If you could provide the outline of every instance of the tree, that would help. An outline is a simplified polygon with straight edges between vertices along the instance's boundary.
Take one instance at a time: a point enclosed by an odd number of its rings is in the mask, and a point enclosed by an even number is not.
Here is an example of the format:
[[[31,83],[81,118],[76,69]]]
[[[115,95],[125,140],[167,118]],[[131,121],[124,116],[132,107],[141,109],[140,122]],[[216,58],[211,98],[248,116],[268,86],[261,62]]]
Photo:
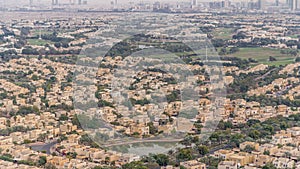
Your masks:
[[[253,147],[249,145],[247,145],[244,150],[245,151],[249,153],[255,150],[254,147]]]
[[[272,61],[277,61],[277,59],[275,57],[271,56],[269,56],[269,61],[274,62]]]
[[[128,163],[122,166],[122,169],[147,169],[147,167],[140,161],[133,161],[135,162]]]
[[[270,155],[270,151],[268,150],[266,150],[262,153],[265,155]]]
[[[284,153],[286,158],[289,158],[293,155],[289,152],[286,152]]]
[[[77,155],[77,153],[75,152],[69,152],[68,155],[69,158],[76,159]]]
[[[68,116],[63,114],[62,114],[59,119],[61,121],[67,121],[68,120]]]
[[[219,53],[219,55],[223,55],[227,54],[227,51],[225,47],[221,48],[221,49]]]
[[[29,107],[24,106],[20,107],[17,113],[17,115],[21,115],[34,114],[39,114],[39,110],[36,106],[30,107]]]
[[[32,75],[32,80],[34,81],[36,81],[40,78],[36,75]]]
[[[47,162],[47,160],[46,156],[40,156],[38,162],[39,167],[40,166],[44,166]]]
[[[243,142],[243,137],[245,137],[241,134],[234,134],[230,136],[230,142],[231,146],[236,147],[238,147],[241,142]]]
[[[197,147],[199,154],[204,155],[205,155],[209,153],[209,151],[208,147],[204,145],[201,145]]]
[[[44,141],[46,140],[47,136],[47,134],[45,133],[41,134],[40,133],[37,139],[39,141],[45,142]]]
[[[105,164],[107,164],[108,165],[110,161],[110,157],[105,157]]]
[[[159,166],[167,166],[169,163],[169,157],[167,155],[163,154],[157,154],[159,155],[155,155],[154,158],[155,159],[157,164],[159,164]]]
[[[237,35],[233,35],[233,39],[245,39],[247,37],[245,32],[240,31],[240,33],[239,31]]]
[[[193,138],[191,138],[193,137],[189,135],[185,137],[180,143],[185,146],[188,147],[192,145]]]
[[[227,130],[225,129],[232,128],[233,127],[232,123],[230,121],[224,122],[225,121],[220,121],[219,125],[218,123],[218,128],[222,130]]]
[[[213,133],[212,133],[209,139],[212,141],[216,142],[220,141],[220,137],[219,133],[215,132]]]
[[[178,153],[177,158],[180,162],[181,161],[191,160],[193,158],[191,149],[190,149],[184,148],[186,149],[180,149],[179,151],[179,155]]]
[[[214,46],[215,47],[221,47],[225,46],[225,41],[222,39],[212,39],[212,43]]]
[[[39,53],[37,50],[32,48],[33,47],[27,47],[29,48],[25,48],[22,50],[22,54],[29,55],[38,55]]]
[[[275,134],[274,129],[275,128],[271,125],[266,125],[264,128],[264,130],[271,132],[269,133],[271,134]]]
[[[208,166],[209,166],[210,169],[214,169],[218,168],[218,164],[223,160],[221,158],[217,158],[209,156],[201,158],[200,157],[199,161],[206,164]]]
[[[151,123],[148,123],[149,129],[149,133],[153,135],[157,133],[158,132],[157,128],[153,125],[153,122],[149,122]]]
[[[259,139],[260,138],[260,134],[262,134],[257,130],[254,130],[250,131],[249,135],[248,133],[249,137],[250,137],[254,139]]]
[[[48,163],[45,165],[45,169],[58,169],[52,164]]]
[[[237,47],[233,47],[232,48],[231,47],[229,51],[232,55],[232,53],[235,53],[239,51],[239,48]]]
[[[69,43],[67,42],[62,42],[61,46],[64,48],[68,48],[69,47]]]
[[[293,50],[289,52],[291,53],[290,54],[294,56],[297,56],[298,52],[297,50]]]
[[[83,135],[82,135],[79,141],[80,144],[82,144],[93,147],[94,148],[99,148],[99,145],[92,140],[87,134]]]
[[[262,169],[276,169],[276,167],[271,163],[266,164],[265,167],[264,165]]]
[[[288,124],[284,121],[280,123],[280,126],[281,130],[287,130],[285,129],[289,128]]]
[[[72,124],[78,126],[76,127],[81,128],[80,122],[77,115],[74,115],[72,119]]]
[[[109,167],[95,166],[97,167],[91,168],[94,169],[112,169]]]
[[[61,43],[57,42],[53,45],[57,48],[60,48],[61,47]]]

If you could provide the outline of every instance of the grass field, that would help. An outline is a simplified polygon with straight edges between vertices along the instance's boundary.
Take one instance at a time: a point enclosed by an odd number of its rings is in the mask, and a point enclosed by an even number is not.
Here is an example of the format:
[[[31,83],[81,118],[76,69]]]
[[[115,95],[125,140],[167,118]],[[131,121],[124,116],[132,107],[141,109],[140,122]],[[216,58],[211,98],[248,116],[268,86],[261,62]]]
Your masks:
[[[214,30],[212,34],[213,34],[214,38],[221,39],[225,39],[223,40],[230,39],[231,39],[233,34],[233,29],[231,28],[218,28]]]
[[[281,65],[285,65],[294,62],[295,56],[290,55],[286,54],[282,54],[280,49],[262,48],[258,48],[239,48],[239,51],[235,53],[227,55],[225,56],[239,57],[237,58],[247,59],[251,58],[256,60],[260,63],[266,64],[269,65],[274,65],[278,66]],[[270,62],[269,59],[270,55],[271,56],[277,59],[277,61]]]
[[[34,30],[30,33],[34,36],[39,36],[40,32],[41,32],[42,35],[46,35],[54,33],[53,32],[45,30],[41,30],[41,31],[37,29],[38,30]]]
[[[34,45],[43,46],[47,44],[53,44],[53,42],[41,39],[27,39],[27,40],[29,44],[30,45]]]
[[[288,37],[294,38],[298,38],[300,35],[300,34],[294,34],[296,35],[291,35]]]
[[[287,54],[281,54],[281,49],[263,48],[258,47],[254,48],[239,48],[239,51],[235,53],[226,55],[225,56],[231,57],[235,57],[243,59],[247,59],[251,58],[257,61],[259,62],[252,65],[260,64],[273,65],[277,66],[282,65],[286,65],[294,62],[295,58],[295,56]],[[163,56],[165,60],[166,60],[170,57],[170,60],[172,60],[171,58],[173,58],[175,53],[171,54],[170,52],[170,54],[166,52]],[[156,53],[148,54],[154,58],[158,58],[163,57],[160,55],[156,55]],[[277,61],[270,62],[269,59],[270,55],[271,56],[277,59]],[[187,52],[185,53],[179,52],[175,54],[182,55],[187,54],[191,54],[194,52]],[[202,51],[195,51],[200,53],[204,53],[203,49]],[[222,49],[221,48],[217,48],[218,52]],[[229,48],[227,48],[227,51],[229,51]]]

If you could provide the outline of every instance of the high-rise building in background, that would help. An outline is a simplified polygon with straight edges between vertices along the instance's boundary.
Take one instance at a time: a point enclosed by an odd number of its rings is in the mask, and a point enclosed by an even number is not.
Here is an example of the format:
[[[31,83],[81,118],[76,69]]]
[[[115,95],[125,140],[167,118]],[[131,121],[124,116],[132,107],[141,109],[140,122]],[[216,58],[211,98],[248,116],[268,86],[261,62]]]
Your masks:
[[[230,1],[229,0],[226,0],[222,1],[222,6],[223,8],[227,8],[230,7]]]
[[[118,1],[116,0],[112,0],[111,3],[112,8],[115,9],[117,8]]]
[[[58,0],[52,0],[52,5],[58,5],[59,1],[58,3]]]
[[[258,0],[258,9],[262,10],[263,9],[265,8],[265,2],[266,4],[265,0]]]
[[[6,6],[5,1],[6,0],[0,0],[0,11],[4,10]]]
[[[276,0],[275,3],[276,6],[279,6],[279,0]]]
[[[212,2],[210,2],[209,5],[210,8],[214,9],[218,9],[222,8],[222,2],[216,1]]]
[[[198,1],[196,0],[191,0],[191,7],[192,9],[198,6]]]
[[[290,0],[286,0],[286,4],[289,8],[290,6]]]
[[[300,10],[300,0],[296,0],[295,4],[296,3],[295,11],[296,10]]]
[[[66,1],[52,0],[52,5],[64,5],[62,4],[67,5],[65,4],[72,5],[76,5],[76,4],[80,5],[87,4],[87,0],[69,0],[69,3],[66,3]]]
[[[156,10],[160,9],[161,7],[161,3],[159,2],[155,2],[153,5],[153,9]]]
[[[251,2],[248,2],[247,8],[251,10],[253,10],[254,9],[256,5],[255,6],[255,2],[253,2],[253,0],[249,1]]]
[[[192,6],[198,6],[198,1],[196,0],[192,0],[191,3]]]
[[[287,0],[287,4],[292,11],[295,11],[296,10],[298,5],[296,4],[298,4],[298,0]]]

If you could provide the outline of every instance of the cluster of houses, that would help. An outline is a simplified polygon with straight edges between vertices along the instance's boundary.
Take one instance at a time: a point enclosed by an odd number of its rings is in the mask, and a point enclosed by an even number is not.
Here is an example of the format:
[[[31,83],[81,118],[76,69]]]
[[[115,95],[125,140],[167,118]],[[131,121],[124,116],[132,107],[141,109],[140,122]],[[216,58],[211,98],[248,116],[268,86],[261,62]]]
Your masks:
[[[1,92],[7,95],[2,101],[1,99],[2,106],[0,107],[1,111],[12,112],[12,111],[17,112],[21,106],[35,106],[39,109],[47,104],[42,99],[44,96],[49,107],[53,106],[57,106],[63,104],[70,106],[73,104],[71,99],[73,95],[71,84],[66,82],[70,72],[74,66],[72,65],[56,62],[53,62],[47,59],[43,59],[39,60],[35,58],[32,58],[28,60],[24,58],[20,59],[13,59],[6,63],[1,66],[1,73],[10,72],[13,74],[11,77],[13,79],[17,77],[12,76],[17,72],[21,72],[25,74],[27,79],[31,82],[28,83],[36,90],[34,91],[29,91],[29,89],[15,84],[15,83],[22,83],[15,79],[15,81],[17,82],[13,83],[7,79],[1,79],[0,84]],[[69,85],[63,86],[64,83]],[[47,83],[51,80],[51,84]]]
[[[242,73],[247,74],[256,72],[266,70],[269,66],[268,65],[260,64],[259,65],[249,68],[251,69],[245,70],[239,70],[235,72],[237,75],[241,74]]]
[[[76,159],[84,161],[88,160],[92,163],[100,165],[106,165],[113,164],[117,166],[121,166],[127,163],[140,160],[140,156],[132,154],[121,153],[119,152],[108,150],[101,149],[97,148],[93,148],[89,146],[80,145],[79,142],[81,136],[76,134],[72,134],[68,136],[67,140],[62,141],[53,148],[55,152],[61,156],[65,156],[68,154],[72,153],[76,153]]]
[[[14,128],[21,127],[26,130],[23,132],[12,132],[7,136],[1,136],[1,145],[23,144],[25,140],[31,142],[37,142],[41,138],[41,134],[46,136],[41,140],[52,140],[56,138],[61,135],[64,135],[73,131],[77,131],[77,126],[69,122],[62,122],[64,121],[59,122],[55,115],[49,112],[45,112],[40,115],[33,114],[29,114],[24,117],[20,116],[14,116],[9,119],[3,118],[0,119],[1,123],[1,130],[10,129]]]
[[[284,79],[283,78],[275,79],[271,84],[248,91],[247,94],[250,96],[256,95],[257,96],[267,94],[274,94],[272,93],[280,94],[280,91],[284,91],[292,87],[293,84],[298,84],[299,82],[299,78],[291,77]]]
[[[205,122],[219,116],[225,121],[231,121],[234,126],[243,123],[250,119],[266,120],[271,117],[281,115],[286,116],[299,113],[299,109],[293,109],[285,105],[279,105],[275,107],[269,106],[262,107],[259,102],[248,102],[242,99],[231,100],[223,98],[223,104],[219,115],[211,115],[214,106],[212,101],[206,98],[202,98],[196,101],[189,100],[181,101],[175,97],[169,102],[165,101],[161,102],[162,107],[147,101],[166,95],[152,94],[148,91],[160,90],[169,95],[181,88],[178,84],[173,84],[172,76],[164,72],[146,70],[141,72],[135,76],[135,80],[127,91],[126,98],[138,104],[133,104],[131,108],[121,104],[117,106],[107,105],[89,112],[98,113],[105,122],[113,124],[116,131],[129,135],[142,137],[151,135],[149,123],[155,127],[157,132],[172,133],[174,130],[193,133],[194,129],[193,122],[198,121]],[[44,112],[37,114],[16,115],[9,118],[5,117],[0,117],[0,128],[3,130],[15,127],[24,127],[27,132],[13,132],[6,136],[2,136],[0,147],[5,153],[9,153],[17,160],[27,160],[32,161],[36,160],[41,156],[47,156],[47,163],[62,168],[78,167],[89,168],[94,166],[112,164],[120,166],[129,162],[140,160],[138,156],[95,148],[78,143],[84,132],[69,121],[59,121],[60,117],[65,116],[71,118],[77,111],[76,109],[71,111],[58,110],[52,113]],[[37,89],[32,91],[7,80],[1,80],[1,88],[8,93],[8,99],[1,100],[1,108],[2,112],[17,110],[22,106],[35,105],[39,110],[44,104],[36,102],[43,96],[48,100],[48,106],[57,106],[63,103],[71,106],[72,86],[62,87],[62,83],[66,82],[69,70],[74,66],[44,59],[39,59],[12,59],[3,66],[5,71],[24,71],[28,73],[27,77]],[[291,158],[299,155],[297,150],[287,145],[296,143],[298,128],[293,128],[275,135],[272,143],[258,146],[270,151],[270,162],[277,166],[294,165],[293,160],[288,160],[285,151],[291,153]],[[267,158],[265,154],[258,154],[262,148],[253,153],[243,152],[243,143],[240,150],[221,150],[213,154],[220,152],[219,156],[226,154],[224,160],[218,167],[236,167],[243,166],[254,167],[252,163],[264,163],[259,159]],[[56,139],[65,134],[67,138],[50,149],[58,156],[35,152],[22,145],[26,142],[37,142],[41,140],[48,142]],[[112,95],[110,89],[100,89],[98,98],[114,105],[112,101],[125,101],[122,94]],[[107,68],[99,68],[97,74],[103,85],[112,83],[112,71]],[[186,108],[186,105],[198,108],[194,118],[179,117],[181,110]],[[207,168],[200,160],[185,161],[181,165],[187,168]],[[194,90],[203,91],[208,95],[221,85],[209,86],[201,84]],[[193,75],[184,84],[188,86],[194,81],[208,81],[206,75]],[[297,82],[296,78],[276,80],[272,83],[281,83],[280,87],[284,87],[291,82]],[[106,62],[110,65],[121,64],[121,57],[113,58],[107,57]],[[244,73],[259,71],[266,69],[265,65],[259,65]],[[47,91],[41,86],[51,79],[56,78]],[[280,144],[286,145],[274,151],[266,148]],[[224,67],[222,71],[233,72],[239,71],[233,67]],[[103,129],[99,131],[113,137],[114,133]],[[192,65],[191,70],[200,70],[204,67]],[[232,83],[232,76],[224,76],[228,83]],[[298,67],[289,65],[283,69],[292,69]],[[11,96],[16,96],[16,104]],[[73,154],[77,155],[73,158],[68,158]],[[175,168],[172,166],[167,166],[163,168]],[[39,78],[33,78],[35,74]],[[29,73],[30,69],[34,73]],[[69,134],[75,132],[79,134]],[[31,97],[22,97],[22,95]],[[219,78],[214,76],[212,78]]]
[[[104,17],[95,18],[89,17],[91,19],[83,18],[79,20],[72,18],[66,18],[58,16],[54,16],[46,19],[37,19],[35,15],[33,15],[26,19],[17,19],[15,18],[6,20],[6,24],[0,24],[0,35],[4,36],[5,43],[0,43],[0,51],[2,52],[10,50],[15,50],[18,54],[22,55],[22,51],[27,47],[30,47],[37,50],[44,49],[49,52],[49,47],[54,48],[61,52],[67,50],[80,50],[83,43],[85,45],[88,38],[86,37],[90,36],[94,36],[97,27],[103,27],[107,24],[103,23]],[[45,39],[42,37],[46,35],[50,35],[54,32],[49,30],[57,28],[68,31],[57,32],[57,38],[61,38],[70,39],[68,43],[68,47],[61,48],[54,46],[55,43]],[[18,37],[22,35],[22,27],[30,30],[29,34],[27,36],[28,39],[31,39],[40,41],[43,43],[30,43],[26,44],[26,46],[19,48],[16,47],[16,43],[20,41]],[[86,36],[77,37],[75,36],[79,34],[85,35]],[[10,34],[6,35],[7,32],[10,32]],[[48,43],[47,47],[43,46]],[[109,18],[108,16],[104,18]]]
[[[298,127],[288,128],[286,131],[281,131],[272,136],[272,141],[269,143],[261,144],[254,142],[244,142],[240,144],[239,148],[230,149],[228,150],[222,149],[215,152],[211,156],[218,158],[220,158],[225,161],[220,162],[218,166],[219,169],[227,169],[225,168],[236,169],[242,167],[252,169],[261,168],[268,164],[273,164],[277,168],[300,168],[299,158],[300,154],[299,144],[300,142],[300,128]]]
[[[237,125],[240,124],[245,123],[250,119],[256,119],[262,121],[264,121],[272,117],[275,117],[280,115],[286,117],[293,114],[298,114],[300,110],[296,108],[292,108],[285,105],[269,106],[263,106],[258,102],[253,101],[251,102],[247,102],[247,101],[243,99],[239,99],[233,100],[226,99],[225,104],[221,109],[223,109],[220,114],[220,115],[224,121],[231,121],[233,125]]]
[[[252,42],[255,38],[269,39],[273,40],[273,43],[266,45],[263,46],[265,47],[282,49],[280,48],[292,48],[297,49],[297,45],[292,46],[288,46],[286,43],[282,43],[282,42],[287,41],[296,41],[300,40],[296,37],[292,36],[288,36],[288,34],[289,30],[298,22],[293,18],[292,20],[292,17],[287,15],[282,15],[282,17],[280,18],[275,18],[271,16],[265,15],[260,15],[262,16],[257,16],[249,18],[248,16],[236,16],[229,18],[235,21],[233,22],[240,24],[239,28],[234,32],[237,34],[241,33],[245,35],[245,37],[233,39],[229,40],[229,43],[237,43],[242,42],[248,43]]]
[[[18,165],[20,164],[16,164],[12,162],[6,161],[2,161],[1,159],[0,163],[0,167],[2,168],[9,169],[39,169],[39,167],[25,165],[23,164]]]
[[[102,107],[99,111],[90,111],[88,112],[100,113],[103,121],[114,125],[114,130],[121,132],[127,135],[133,135],[142,137],[147,136],[151,133],[149,123],[151,122],[158,132],[162,131],[169,134],[175,131],[182,131],[192,133],[196,131],[192,123],[198,120],[203,123],[212,120],[218,116],[225,121],[230,121],[234,125],[245,123],[250,119],[256,119],[262,121],[279,115],[286,116],[299,113],[298,109],[291,108],[285,105],[269,106],[261,106],[259,102],[248,102],[242,99],[231,100],[227,98],[221,98],[223,105],[219,107],[219,114],[211,113],[217,105],[209,99],[203,97],[196,101],[188,100],[189,101],[175,100],[169,102],[163,100],[157,104],[150,102],[160,97],[162,98],[173,92],[181,89],[181,84],[175,84],[165,81],[172,78],[170,74],[152,70],[144,70],[135,75],[135,72],[130,73],[120,71],[118,75],[123,74],[120,77],[122,84],[120,84],[128,87],[118,88],[118,93],[111,92],[115,89],[106,88],[99,91],[99,98],[107,102],[111,103],[111,105]],[[118,57],[113,58],[109,57],[105,57],[103,64],[98,70],[97,75],[99,79],[99,83],[105,86],[110,86],[109,84],[113,83],[114,73],[109,67],[120,66],[126,66],[121,62],[122,58]],[[277,86],[281,89],[287,88],[293,84],[298,84],[299,79],[291,77],[286,79],[276,79],[269,85],[249,91],[248,95],[254,95],[253,93],[263,94],[262,90],[268,90]],[[235,67],[224,67],[221,71],[240,73],[250,73],[264,70],[269,67],[265,65],[258,65],[246,71],[240,71]],[[202,84],[195,87],[195,91],[206,91],[205,95],[209,96],[213,90],[223,86],[219,84]],[[192,118],[179,117],[180,111],[184,110],[186,105],[196,108],[197,112]],[[193,81],[197,81],[208,82],[207,76],[199,74],[191,77],[187,80],[187,84]],[[192,65],[186,65],[194,71],[201,70],[206,66]],[[234,80],[232,76],[225,76],[222,78],[230,84]],[[126,100],[130,100],[132,105],[130,106],[123,104]],[[161,91],[161,93],[152,93],[157,90]],[[219,78],[214,75],[209,78]],[[129,81],[130,76],[134,81]],[[137,61],[134,57],[132,62]],[[163,67],[163,65],[158,65],[158,67]],[[121,77],[126,77],[124,81]],[[132,73],[136,76],[131,77]],[[172,76],[177,76],[177,73]],[[288,65],[285,69],[291,65]]]

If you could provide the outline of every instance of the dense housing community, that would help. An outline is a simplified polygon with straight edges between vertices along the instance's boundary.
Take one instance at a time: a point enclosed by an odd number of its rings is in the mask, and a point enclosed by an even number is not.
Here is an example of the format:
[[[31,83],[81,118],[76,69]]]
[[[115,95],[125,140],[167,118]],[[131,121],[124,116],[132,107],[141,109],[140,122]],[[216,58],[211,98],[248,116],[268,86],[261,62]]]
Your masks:
[[[279,16],[272,13],[249,12],[225,13],[206,12],[196,13],[162,13],[154,14],[124,11],[105,13],[93,11],[85,12],[45,11],[4,11],[0,22],[0,168],[13,168],[32,169],[36,168],[59,169],[70,168],[113,169],[117,168],[130,169],[158,168],[165,169],[236,169],[240,168],[251,169],[300,168],[300,58],[299,54],[300,44],[300,16],[295,13],[283,13]],[[128,31],[131,24],[136,24],[138,28],[147,28],[150,33]],[[194,45],[188,41],[191,37],[201,40],[199,51],[193,50]],[[211,8],[219,8],[217,2],[209,3]],[[160,49],[168,52],[151,52],[155,49]],[[180,41],[182,35],[189,38]],[[180,60],[171,60],[174,56]],[[124,34],[133,36],[120,37]],[[147,58],[140,59],[140,54]],[[225,11],[231,10],[231,5]]]

